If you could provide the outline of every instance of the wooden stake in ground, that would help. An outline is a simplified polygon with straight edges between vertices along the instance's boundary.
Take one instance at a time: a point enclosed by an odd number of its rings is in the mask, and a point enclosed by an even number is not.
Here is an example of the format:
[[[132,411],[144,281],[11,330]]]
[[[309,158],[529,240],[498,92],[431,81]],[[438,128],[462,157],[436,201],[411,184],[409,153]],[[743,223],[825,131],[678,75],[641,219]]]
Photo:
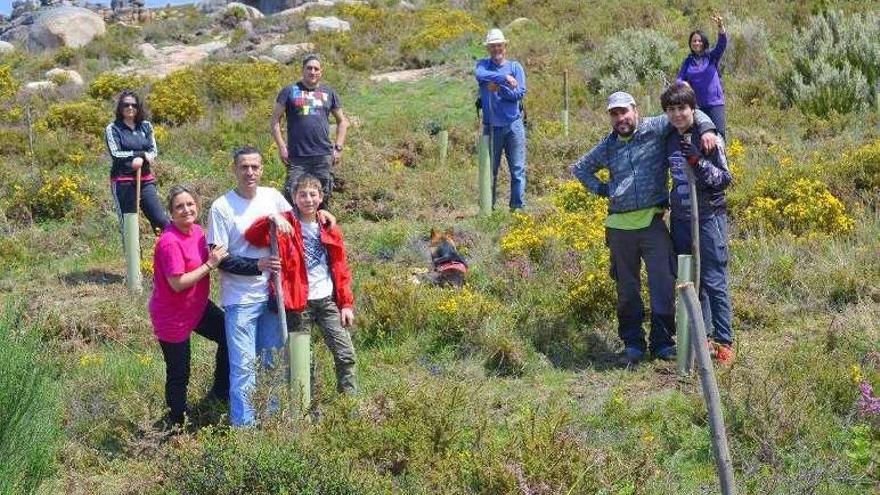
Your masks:
[[[566,69],[563,74],[563,94],[564,98],[563,105],[562,115],[563,133],[565,137],[569,137],[569,91],[568,70]]]
[[[735,486],[732,463],[727,440],[722,408],[713,366],[705,340],[706,331],[700,306],[693,283],[685,282],[677,286],[677,290],[686,308],[690,324],[690,334],[692,345],[696,359],[704,399],[707,405],[712,444],[722,495],[735,495]]]

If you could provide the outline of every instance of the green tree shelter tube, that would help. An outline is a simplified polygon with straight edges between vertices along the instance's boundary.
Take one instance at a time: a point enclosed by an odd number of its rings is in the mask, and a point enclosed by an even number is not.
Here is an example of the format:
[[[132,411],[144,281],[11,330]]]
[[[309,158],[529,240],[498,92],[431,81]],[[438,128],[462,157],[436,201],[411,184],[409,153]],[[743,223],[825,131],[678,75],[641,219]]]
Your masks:
[[[123,245],[126,264],[126,284],[129,291],[138,294],[142,292],[142,279],[140,267],[139,221],[138,213],[123,213]]]
[[[677,369],[679,376],[685,376],[689,374],[691,369],[690,354],[691,351],[688,327],[688,316],[681,293],[677,291],[675,319],[676,317]],[[677,260],[678,263],[677,286],[686,282],[693,282],[692,275],[692,255],[678,255]]]
[[[479,191],[479,201],[481,214],[487,215],[491,214],[492,208],[492,178],[490,148],[490,136],[481,134],[478,145],[479,157],[478,177]]]
[[[448,130],[442,130],[438,132],[438,151],[439,159],[441,166],[445,166],[447,161],[448,151],[448,145],[449,137]]]
[[[311,365],[310,346],[310,332],[290,332],[288,340],[288,347],[290,378],[290,394],[295,408],[298,404],[299,412],[304,413],[309,409],[311,401],[311,395],[310,372]]]
[[[273,283],[276,289],[275,294],[276,302],[278,309],[279,329],[282,333],[282,338],[287,344],[289,388],[291,401],[295,404],[296,410],[301,413],[307,411],[311,403],[310,390],[310,332],[297,331],[288,333],[286,313],[284,309],[284,301],[282,279],[282,274],[278,271],[273,273]],[[276,227],[274,223],[270,225],[270,251],[273,256],[278,256],[279,251]]]

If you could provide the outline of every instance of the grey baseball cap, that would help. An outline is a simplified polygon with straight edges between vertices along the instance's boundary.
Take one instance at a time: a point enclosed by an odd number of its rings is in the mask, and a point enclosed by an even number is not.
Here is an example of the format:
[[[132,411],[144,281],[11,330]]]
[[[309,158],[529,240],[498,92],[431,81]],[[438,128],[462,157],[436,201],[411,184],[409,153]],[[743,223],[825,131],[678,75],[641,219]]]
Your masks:
[[[609,111],[614,108],[627,108],[631,106],[635,106],[636,102],[634,98],[628,93],[621,91],[613,93],[609,96],[606,111]]]

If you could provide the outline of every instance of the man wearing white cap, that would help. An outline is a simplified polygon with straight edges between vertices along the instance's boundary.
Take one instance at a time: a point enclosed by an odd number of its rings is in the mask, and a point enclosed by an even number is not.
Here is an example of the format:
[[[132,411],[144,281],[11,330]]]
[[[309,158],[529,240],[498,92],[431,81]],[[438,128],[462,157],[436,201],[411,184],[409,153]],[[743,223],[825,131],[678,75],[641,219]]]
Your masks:
[[[668,206],[668,169],[665,153],[665,136],[674,129],[665,115],[641,119],[633,96],[624,92],[617,92],[609,96],[607,107],[612,132],[572,166],[572,173],[593,193],[609,199],[606,227],[606,242],[610,251],[611,273],[616,282],[617,296],[618,333],[625,347],[622,357],[627,364],[634,364],[642,360],[649,349],[656,358],[667,360],[675,359],[674,328],[674,288],[676,265],[671,239],[662,217]],[[645,312],[641,296],[640,274],[642,260],[646,265],[651,307],[651,326],[648,350],[642,326]],[[712,150],[715,146],[715,126],[705,114],[697,110],[695,118],[704,149]],[[601,181],[595,174],[601,169],[609,170],[609,182]]]
[[[505,153],[511,177],[510,207],[512,211],[523,209],[525,204],[526,168],[526,141],[522,107],[522,100],[526,93],[525,73],[520,63],[506,59],[507,41],[500,29],[492,29],[488,32],[485,43],[489,57],[476,61],[475,74],[479,87],[482,112],[483,134],[490,136],[493,178],[492,191],[492,203],[494,208],[496,196],[495,186],[501,160],[502,151]]]

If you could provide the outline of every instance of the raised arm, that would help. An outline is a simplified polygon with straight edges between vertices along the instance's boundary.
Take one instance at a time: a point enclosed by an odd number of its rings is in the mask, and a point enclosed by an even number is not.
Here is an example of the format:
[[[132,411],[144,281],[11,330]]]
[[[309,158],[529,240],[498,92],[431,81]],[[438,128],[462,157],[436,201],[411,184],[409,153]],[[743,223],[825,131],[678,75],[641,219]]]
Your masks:
[[[718,37],[715,45],[710,52],[709,57],[711,61],[717,64],[725,51],[727,43],[727,36],[722,17],[716,14],[712,18],[713,22],[715,22],[718,28]]]

